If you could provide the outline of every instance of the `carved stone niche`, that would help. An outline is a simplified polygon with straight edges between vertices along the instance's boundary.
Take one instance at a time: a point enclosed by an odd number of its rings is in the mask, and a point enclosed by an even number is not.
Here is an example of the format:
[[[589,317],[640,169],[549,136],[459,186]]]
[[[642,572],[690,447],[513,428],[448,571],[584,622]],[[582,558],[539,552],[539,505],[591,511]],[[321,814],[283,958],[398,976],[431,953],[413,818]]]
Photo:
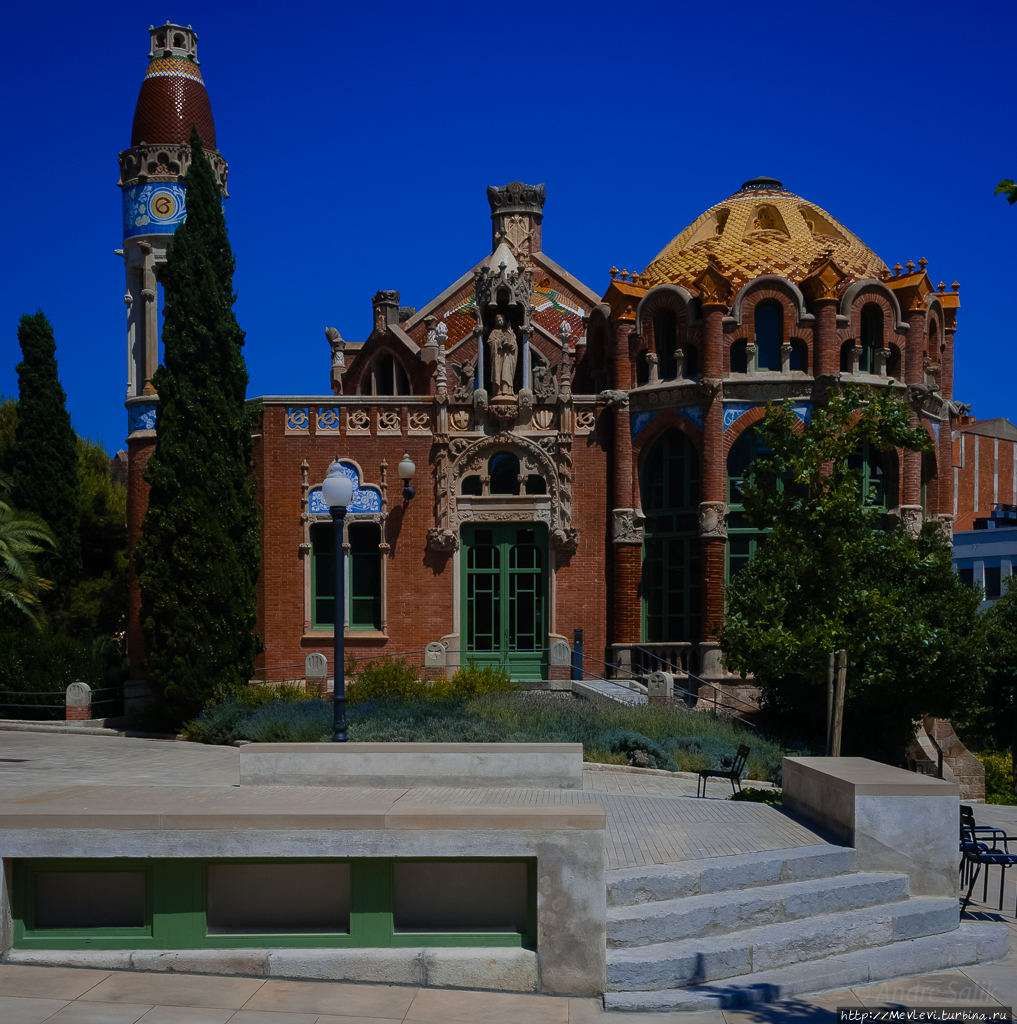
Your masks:
[[[725,502],[702,502],[699,507],[699,514],[700,536],[704,538],[714,538],[727,539],[728,535],[727,520],[729,509]]]
[[[639,509],[614,509],[612,513],[612,543],[623,545],[641,545],[643,541],[643,524],[645,517]]]

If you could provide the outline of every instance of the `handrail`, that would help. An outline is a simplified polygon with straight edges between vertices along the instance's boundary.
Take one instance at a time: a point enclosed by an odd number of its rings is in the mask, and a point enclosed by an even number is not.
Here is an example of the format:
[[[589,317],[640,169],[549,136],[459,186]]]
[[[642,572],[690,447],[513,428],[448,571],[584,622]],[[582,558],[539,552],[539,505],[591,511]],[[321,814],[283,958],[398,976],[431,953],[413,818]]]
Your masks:
[[[696,680],[702,684],[710,687],[714,690],[723,693],[726,698],[732,699],[758,712],[758,706],[743,700],[719,688],[714,684],[687,670],[683,670],[684,674],[691,678]],[[632,647],[660,660],[661,660],[654,652],[640,645],[625,645]]]

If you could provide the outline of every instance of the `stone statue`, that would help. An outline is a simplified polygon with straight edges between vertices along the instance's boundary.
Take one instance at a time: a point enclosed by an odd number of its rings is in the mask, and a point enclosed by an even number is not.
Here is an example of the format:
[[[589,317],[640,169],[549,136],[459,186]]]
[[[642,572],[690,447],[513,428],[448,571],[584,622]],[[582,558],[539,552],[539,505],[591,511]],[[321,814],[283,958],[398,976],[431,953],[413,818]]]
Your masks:
[[[336,328],[328,326],[325,330],[326,339],[330,343],[332,359],[332,380],[339,388],[339,392],[342,393],[342,375],[345,369],[345,360],[344,356],[345,342]]]
[[[507,324],[503,315],[499,313],[495,319],[495,326],[488,338],[492,360],[492,372],[491,377],[494,396],[512,396],[514,392],[515,371],[518,353],[518,346],[515,333]]]

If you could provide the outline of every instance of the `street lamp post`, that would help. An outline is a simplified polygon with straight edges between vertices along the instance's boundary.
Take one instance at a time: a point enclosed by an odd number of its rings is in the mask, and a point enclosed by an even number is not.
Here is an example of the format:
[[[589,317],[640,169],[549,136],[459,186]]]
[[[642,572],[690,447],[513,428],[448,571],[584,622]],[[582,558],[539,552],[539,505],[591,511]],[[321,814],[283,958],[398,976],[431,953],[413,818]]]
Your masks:
[[[329,508],[333,523],[333,547],[335,566],[334,664],[333,717],[333,742],[346,742],[347,738],[344,650],[345,599],[343,544],[343,522],[354,491],[353,481],[342,473],[338,457],[332,464],[322,486],[322,495]]]

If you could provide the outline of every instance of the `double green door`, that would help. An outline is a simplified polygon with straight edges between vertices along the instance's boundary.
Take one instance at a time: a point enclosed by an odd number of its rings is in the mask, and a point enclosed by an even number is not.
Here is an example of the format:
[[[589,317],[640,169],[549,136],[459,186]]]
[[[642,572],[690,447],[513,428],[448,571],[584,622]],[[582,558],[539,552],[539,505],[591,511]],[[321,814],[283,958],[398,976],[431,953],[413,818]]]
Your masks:
[[[464,658],[481,666],[490,665],[506,668],[514,679],[541,679],[547,676],[546,570],[547,560],[546,527],[542,524],[505,524],[495,526],[469,525],[463,527],[462,593]]]

